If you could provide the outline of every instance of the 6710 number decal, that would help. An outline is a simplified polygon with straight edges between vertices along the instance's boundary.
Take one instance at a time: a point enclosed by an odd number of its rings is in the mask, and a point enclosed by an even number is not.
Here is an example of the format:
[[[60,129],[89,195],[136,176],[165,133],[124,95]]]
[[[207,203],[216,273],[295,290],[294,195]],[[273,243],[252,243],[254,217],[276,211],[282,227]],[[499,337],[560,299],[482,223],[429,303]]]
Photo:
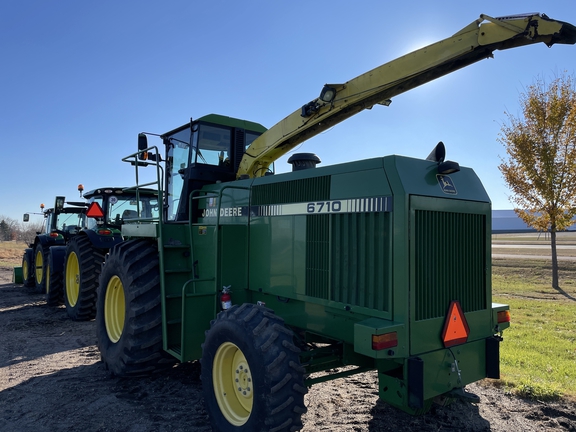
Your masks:
[[[307,203],[307,213],[334,213],[342,211],[342,205],[341,201],[322,201],[320,202],[313,202]]]

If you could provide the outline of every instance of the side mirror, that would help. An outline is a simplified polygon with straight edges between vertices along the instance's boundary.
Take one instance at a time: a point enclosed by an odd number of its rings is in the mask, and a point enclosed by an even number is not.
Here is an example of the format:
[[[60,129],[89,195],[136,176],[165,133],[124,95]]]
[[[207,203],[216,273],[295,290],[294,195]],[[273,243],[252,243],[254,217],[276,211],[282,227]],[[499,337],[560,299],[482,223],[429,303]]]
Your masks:
[[[23,220],[24,222],[28,222],[29,220],[29,214],[27,213],[26,212],[23,216]]]
[[[147,160],[148,158],[148,153],[144,151],[148,148],[147,136],[143,133],[139,133],[138,136],[138,159],[143,160]]]

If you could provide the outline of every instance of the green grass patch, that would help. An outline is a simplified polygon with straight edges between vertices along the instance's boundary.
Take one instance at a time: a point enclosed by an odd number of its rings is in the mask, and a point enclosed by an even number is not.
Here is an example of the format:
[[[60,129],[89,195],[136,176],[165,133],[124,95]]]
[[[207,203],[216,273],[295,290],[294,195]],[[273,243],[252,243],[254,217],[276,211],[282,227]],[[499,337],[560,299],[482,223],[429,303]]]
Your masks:
[[[504,341],[501,345],[501,369],[502,383],[517,395],[538,400],[553,400],[563,397],[576,398],[576,287],[573,282],[576,276],[576,267],[574,263],[566,264],[561,271],[561,291],[551,288],[550,270],[543,263],[524,262],[511,265],[493,265],[493,296],[495,302],[510,304],[512,321],[511,327],[504,332]]]

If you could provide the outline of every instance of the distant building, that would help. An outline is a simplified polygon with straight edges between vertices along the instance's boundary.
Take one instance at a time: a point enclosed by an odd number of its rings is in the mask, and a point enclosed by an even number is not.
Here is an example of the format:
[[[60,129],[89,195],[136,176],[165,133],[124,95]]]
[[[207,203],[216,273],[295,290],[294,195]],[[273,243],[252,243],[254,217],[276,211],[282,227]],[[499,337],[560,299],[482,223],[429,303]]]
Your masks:
[[[492,210],[492,233],[513,233],[532,232],[536,232],[536,230],[530,227],[517,216],[514,210]],[[567,231],[576,231],[576,217],[574,220],[575,224],[570,227]]]

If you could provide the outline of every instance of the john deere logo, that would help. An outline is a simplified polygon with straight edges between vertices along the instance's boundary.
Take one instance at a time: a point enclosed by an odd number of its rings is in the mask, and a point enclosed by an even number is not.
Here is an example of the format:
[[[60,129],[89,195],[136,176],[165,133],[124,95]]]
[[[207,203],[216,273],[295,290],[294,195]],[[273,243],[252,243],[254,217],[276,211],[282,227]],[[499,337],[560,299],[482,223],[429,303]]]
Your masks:
[[[444,194],[456,195],[457,191],[453,181],[449,176],[445,175],[438,174],[437,177],[440,186]]]

